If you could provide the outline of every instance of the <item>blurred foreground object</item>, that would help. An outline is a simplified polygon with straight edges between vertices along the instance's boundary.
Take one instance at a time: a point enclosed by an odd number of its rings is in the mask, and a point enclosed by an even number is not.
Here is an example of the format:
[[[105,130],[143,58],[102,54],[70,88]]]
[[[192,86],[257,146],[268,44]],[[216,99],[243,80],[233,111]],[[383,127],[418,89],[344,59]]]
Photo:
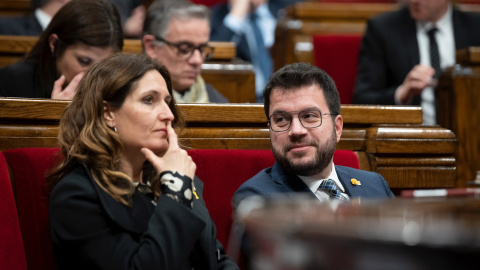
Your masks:
[[[343,203],[333,202],[321,204],[313,200],[300,199],[293,203],[281,200],[267,201],[251,203],[256,207],[244,216],[243,220],[247,234],[251,238],[254,257],[250,263],[251,269],[395,269],[478,269],[478,260],[480,253],[480,198],[476,196],[465,198],[436,198],[398,199],[385,201],[365,200]]]

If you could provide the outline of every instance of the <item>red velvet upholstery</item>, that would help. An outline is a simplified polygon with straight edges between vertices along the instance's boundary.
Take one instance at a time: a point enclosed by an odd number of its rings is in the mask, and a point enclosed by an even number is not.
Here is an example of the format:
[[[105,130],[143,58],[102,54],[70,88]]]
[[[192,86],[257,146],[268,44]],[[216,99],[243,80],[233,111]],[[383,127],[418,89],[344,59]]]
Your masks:
[[[25,270],[27,269],[27,265],[22,238],[20,226],[18,218],[16,205],[10,181],[7,164],[4,155],[0,151],[0,213],[1,217],[0,228],[0,269],[14,269]]]
[[[331,76],[335,82],[340,95],[341,104],[351,104],[354,88],[355,80],[357,72],[359,48],[362,36],[357,34],[353,34],[351,35],[319,35],[313,36],[314,55],[315,65],[321,68]]]
[[[198,4],[204,5],[208,7],[209,7],[213,6],[217,4],[226,3],[229,1],[227,0],[192,0],[193,3]]]
[[[54,148],[26,148],[22,149],[14,149],[3,152],[13,173],[16,184],[18,203],[19,216],[29,270],[36,269],[40,270],[55,269],[48,224],[48,200],[45,183],[45,173],[53,167],[58,149]],[[234,193],[240,185],[263,169],[272,166],[275,160],[271,150],[188,150],[197,165],[196,175],[204,182],[204,191],[203,195],[211,216],[216,225],[218,233],[218,238],[227,248],[233,219],[232,198]],[[334,157],[334,164],[359,168],[359,162],[354,152],[349,150],[336,150]]]
[[[233,218],[232,199],[234,193],[242,183],[252,177],[264,168],[271,167],[275,161],[271,150],[209,150],[192,150],[188,151],[197,166],[196,174],[204,183],[204,189],[203,196],[212,218],[217,228],[217,239],[227,248]]]
[[[45,180],[45,173],[53,167],[55,154],[59,151],[55,148],[25,148],[23,149],[17,149],[7,150],[3,152],[12,172],[16,187],[18,213],[25,249],[25,253],[29,270],[47,270],[55,269],[55,265],[49,231],[48,214],[48,197]]]
[[[265,168],[273,166],[275,160],[271,150],[190,150],[188,151],[197,166],[196,174],[205,184],[203,196],[212,218],[217,228],[217,239],[227,248],[233,219],[232,198],[234,193],[241,184]],[[355,152],[348,150],[337,150],[334,155],[334,163],[355,168],[359,168],[359,162]]]

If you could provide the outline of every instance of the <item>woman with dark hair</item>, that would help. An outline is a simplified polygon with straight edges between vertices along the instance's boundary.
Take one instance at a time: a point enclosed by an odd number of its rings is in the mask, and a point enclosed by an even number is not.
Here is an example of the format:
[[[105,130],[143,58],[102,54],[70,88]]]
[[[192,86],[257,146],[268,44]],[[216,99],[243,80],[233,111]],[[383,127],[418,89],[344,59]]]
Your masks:
[[[177,136],[173,127],[181,128],[182,122],[172,94],[172,86],[169,74],[166,68],[144,54],[118,54],[97,62],[85,75],[72,102],[66,109],[60,120],[59,141],[64,160],[46,179],[54,186],[50,196],[49,213],[51,235],[58,269],[239,269],[225,253],[217,238],[215,226],[209,215],[202,197],[203,184],[195,175],[196,166],[186,151],[179,147]]]
[[[18,97],[64,99],[72,99],[75,94],[77,85],[83,74],[92,64],[105,57],[122,50],[123,46],[123,36],[120,18],[116,9],[108,0],[72,0],[61,8],[52,19],[48,26],[43,32],[38,41],[24,59],[12,65],[0,69],[0,96],[9,97]]]

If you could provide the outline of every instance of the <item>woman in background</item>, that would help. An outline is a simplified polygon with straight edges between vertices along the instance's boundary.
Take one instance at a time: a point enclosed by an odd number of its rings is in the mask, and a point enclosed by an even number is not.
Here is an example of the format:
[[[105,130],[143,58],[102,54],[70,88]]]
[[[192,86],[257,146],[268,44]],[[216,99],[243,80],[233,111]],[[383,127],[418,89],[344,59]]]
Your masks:
[[[61,99],[72,99],[75,94],[77,85],[83,74],[92,64],[105,57],[122,50],[123,46],[123,36],[120,18],[116,9],[108,0],[72,0],[61,8],[52,19],[48,26],[43,32],[38,41],[25,58],[14,64],[0,69],[0,96],[9,97],[44,98]]]
[[[181,127],[182,120],[173,98],[171,80],[166,68],[144,54],[138,55],[118,54],[100,61],[89,70],[79,84],[77,94],[60,119],[59,141],[65,160],[49,175],[48,180],[54,187],[50,197],[49,214],[51,234],[58,269],[238,269],[233,260],[224,254],[224,249],[216,238],[216,229],[202,198],[203,183],[195,176],[196,166],[186,151],[179,147],[177,137],[173,127]]]

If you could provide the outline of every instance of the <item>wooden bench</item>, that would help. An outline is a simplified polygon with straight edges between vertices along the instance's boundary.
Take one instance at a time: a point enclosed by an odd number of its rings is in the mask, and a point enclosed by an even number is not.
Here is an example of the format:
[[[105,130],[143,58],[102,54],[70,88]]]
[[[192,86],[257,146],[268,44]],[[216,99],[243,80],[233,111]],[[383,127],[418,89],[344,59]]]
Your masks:
[[[344,131],[337,149],[353,150],[358,155],[361,169],[379,172],[384,176],[392,189],[425,188],[456,187],[456,166],[454,154],[457,149],[457,141],[452,131],[436,126],[422,126],[422,108],[411,106],[372,106],[342,105],[342,115],[344,119]],[[261,104],[180,104],[179,106],[186,119],[186,126],[180,135],[182,143],[190,149],[270,149],[269,131],[266,124],[266,118]],[[34,147],[57,147],[58,123],[61,113],[70,102],[66,101],[33,99],[14,99],[2,98],[0,102],[0,151],[13,148]]]
[[[279,19],[276,30],[275,39],[283,42],[275,42],[271,50],[274,63],[274,70],[277,70],[287,64],[298,62],[307,62],[314,65],[312,35],[332,34],[345,34],[349,35],[354,34],[363,34],[366,29],[366,24],[367,20],[382,13],[393,11],[401,7],[401,5],[393,3],[343,3],[320,2],[313,1],[311,2],[300,2],[288,7],[285,16]],[[480,5],[467,1],[457,1],[459,9],[466,11],[480,12]]]
[[[210,42],[210,45],[214,47],[214,53],[211,60],[202,65],[202,75],[207,83],[211,84],[231,102],[235,103],[256,102],[255,91],[255,75],[253,70],[253,66],[249,63],[236,59],[236,50],[234,42]],[[4,36],[0,35],[0,68],[15,63],[27,53],[34,46],[39,37],[23,36]],[[142,52],[142,46],[140,40],[125,39],[123,52],[130,53],[138,53]]]

